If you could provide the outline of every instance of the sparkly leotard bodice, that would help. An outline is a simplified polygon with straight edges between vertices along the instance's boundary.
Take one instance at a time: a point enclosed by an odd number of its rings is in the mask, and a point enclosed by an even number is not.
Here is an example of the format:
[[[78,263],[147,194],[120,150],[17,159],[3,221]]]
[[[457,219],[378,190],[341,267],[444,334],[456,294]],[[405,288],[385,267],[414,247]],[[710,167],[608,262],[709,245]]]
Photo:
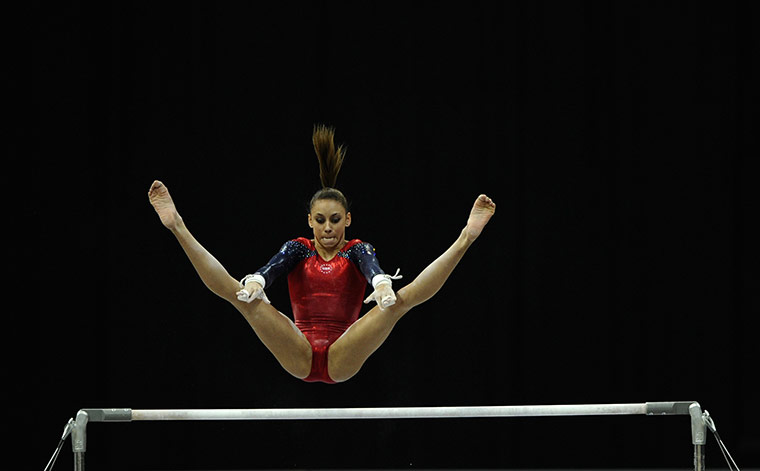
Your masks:
[[[288,283],[295,324],[304,334],[314,348],[324,352],[326,362],[326,353],[332,343],[336,340],[358,319],[365,294],[366,283],[371,282],[374,276],[385,273],[380,269],[373,246],[357,239],[351,241],[330,260],[325,260],[319,255],[313,242],[305,238],[298,238],[285,243],[277,254],[263,267],[255,273],[263,276],[268,287],[279,275],[288,273]],[[307,381],[317,381],[332,382],[326,374],[326,363],[321,374],[314,369]]]

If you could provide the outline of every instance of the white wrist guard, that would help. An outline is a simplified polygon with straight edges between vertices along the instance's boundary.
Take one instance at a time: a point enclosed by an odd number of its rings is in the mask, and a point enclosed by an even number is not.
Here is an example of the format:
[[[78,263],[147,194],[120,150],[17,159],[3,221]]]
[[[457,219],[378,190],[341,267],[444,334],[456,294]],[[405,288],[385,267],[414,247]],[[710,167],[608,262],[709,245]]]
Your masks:
[[[400,269],[397,269],[394,275],[383,274],[379,274],[373,277],[372,282],[372,286],[376,289],[378,285],[385,284],[392,284],[391,280],[400,279],[402,278],[402,275],[399,275]]]
[[[239,283],[240,284],[240,288],[244,288],[246,283],[250,281],[254,281],[258,283],[263,287],[261,288],[265,288],[266,284],[266,282],[262,275],[255,274],[251,275],[249,274],[244,277]]]
[[[239,283],[242,292],[238,296],[238,300],[249,303],[255,299],[259,298],[268,304],[271,304],[265,293],[264,289],[263,289],[266,283],[264,279],[261,275],[256,274],[252,275],[248,275],[242,279]],[[262,289],[258,292],[256,296],[252,298],[250,297],[251,293],[248,292],[245,288],[245,284],[249,282],[255,282],[261,285]]]

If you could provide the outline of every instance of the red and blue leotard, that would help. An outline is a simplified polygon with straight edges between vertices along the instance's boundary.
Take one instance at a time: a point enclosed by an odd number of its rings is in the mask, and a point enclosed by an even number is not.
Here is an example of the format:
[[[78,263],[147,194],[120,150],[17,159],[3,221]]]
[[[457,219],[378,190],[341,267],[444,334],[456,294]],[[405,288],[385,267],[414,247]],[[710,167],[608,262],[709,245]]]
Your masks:
[[[328,375],[327,354],[330,346],[358,319],[365,295],[366,283],[371,283],[374,276],[385,273],[380,269],[373,246],[357,239],[351,240],[328,262],[318,254],[313,242],[305,238],[298,238],[286,242],[275,256],[263,267],[255,273],[264,277],[267,287],[280,275],[287,273],[289,290],[295,324],[312,345],[312,368],[309,376],[303,381],[335,383]]]

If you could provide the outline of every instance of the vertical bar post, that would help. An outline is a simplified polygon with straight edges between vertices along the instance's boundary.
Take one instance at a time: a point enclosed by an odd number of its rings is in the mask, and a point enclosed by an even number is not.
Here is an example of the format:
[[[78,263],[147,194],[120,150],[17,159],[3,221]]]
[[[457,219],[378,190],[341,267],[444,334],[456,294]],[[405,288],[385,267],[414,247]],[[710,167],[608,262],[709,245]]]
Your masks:
[[[72,443],[72,448],[74,455],[74,471],[84,471],[84,464],[87,440],[86,433],[86,427],[89,420],[89,415],[85,410],[81,410],[76,414],[76,419],[73,425],[71,433]]]
[[[693,402],[689,407],[689,414],[691,419],[692,433],[692,440],[694,447],[694,471],[705,471],[705,456],[704,447],[706,443],[706,427],[701,407],[698,402]]]
[[[705,471],[704,449],[704,445],[694,445],[694,471]]]
[[[85,467],[84,462],[84,452],[78,452],[74,453],[74,470],[77,471],[84,471]]]

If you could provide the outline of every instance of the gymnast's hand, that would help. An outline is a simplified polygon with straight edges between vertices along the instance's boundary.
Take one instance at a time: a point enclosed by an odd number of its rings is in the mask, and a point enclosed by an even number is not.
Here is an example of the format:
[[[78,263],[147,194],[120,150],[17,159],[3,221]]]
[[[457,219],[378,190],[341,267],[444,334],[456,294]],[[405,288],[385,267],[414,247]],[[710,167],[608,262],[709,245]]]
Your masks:
[[[377,302],[380,309],[384,309],[396,303],[396,296],[392,288],[391,283],[379,283],[371,295],[365,299],[364,303],[367,304],[373,301]]]
[[[260,298],[269,304],[269,301],[264,292],[263,288],[261,284],[257,282],[252,280],[248,280],[242,289],[236,293],[237,299],[244,302],[249,303],[256,299]]]

